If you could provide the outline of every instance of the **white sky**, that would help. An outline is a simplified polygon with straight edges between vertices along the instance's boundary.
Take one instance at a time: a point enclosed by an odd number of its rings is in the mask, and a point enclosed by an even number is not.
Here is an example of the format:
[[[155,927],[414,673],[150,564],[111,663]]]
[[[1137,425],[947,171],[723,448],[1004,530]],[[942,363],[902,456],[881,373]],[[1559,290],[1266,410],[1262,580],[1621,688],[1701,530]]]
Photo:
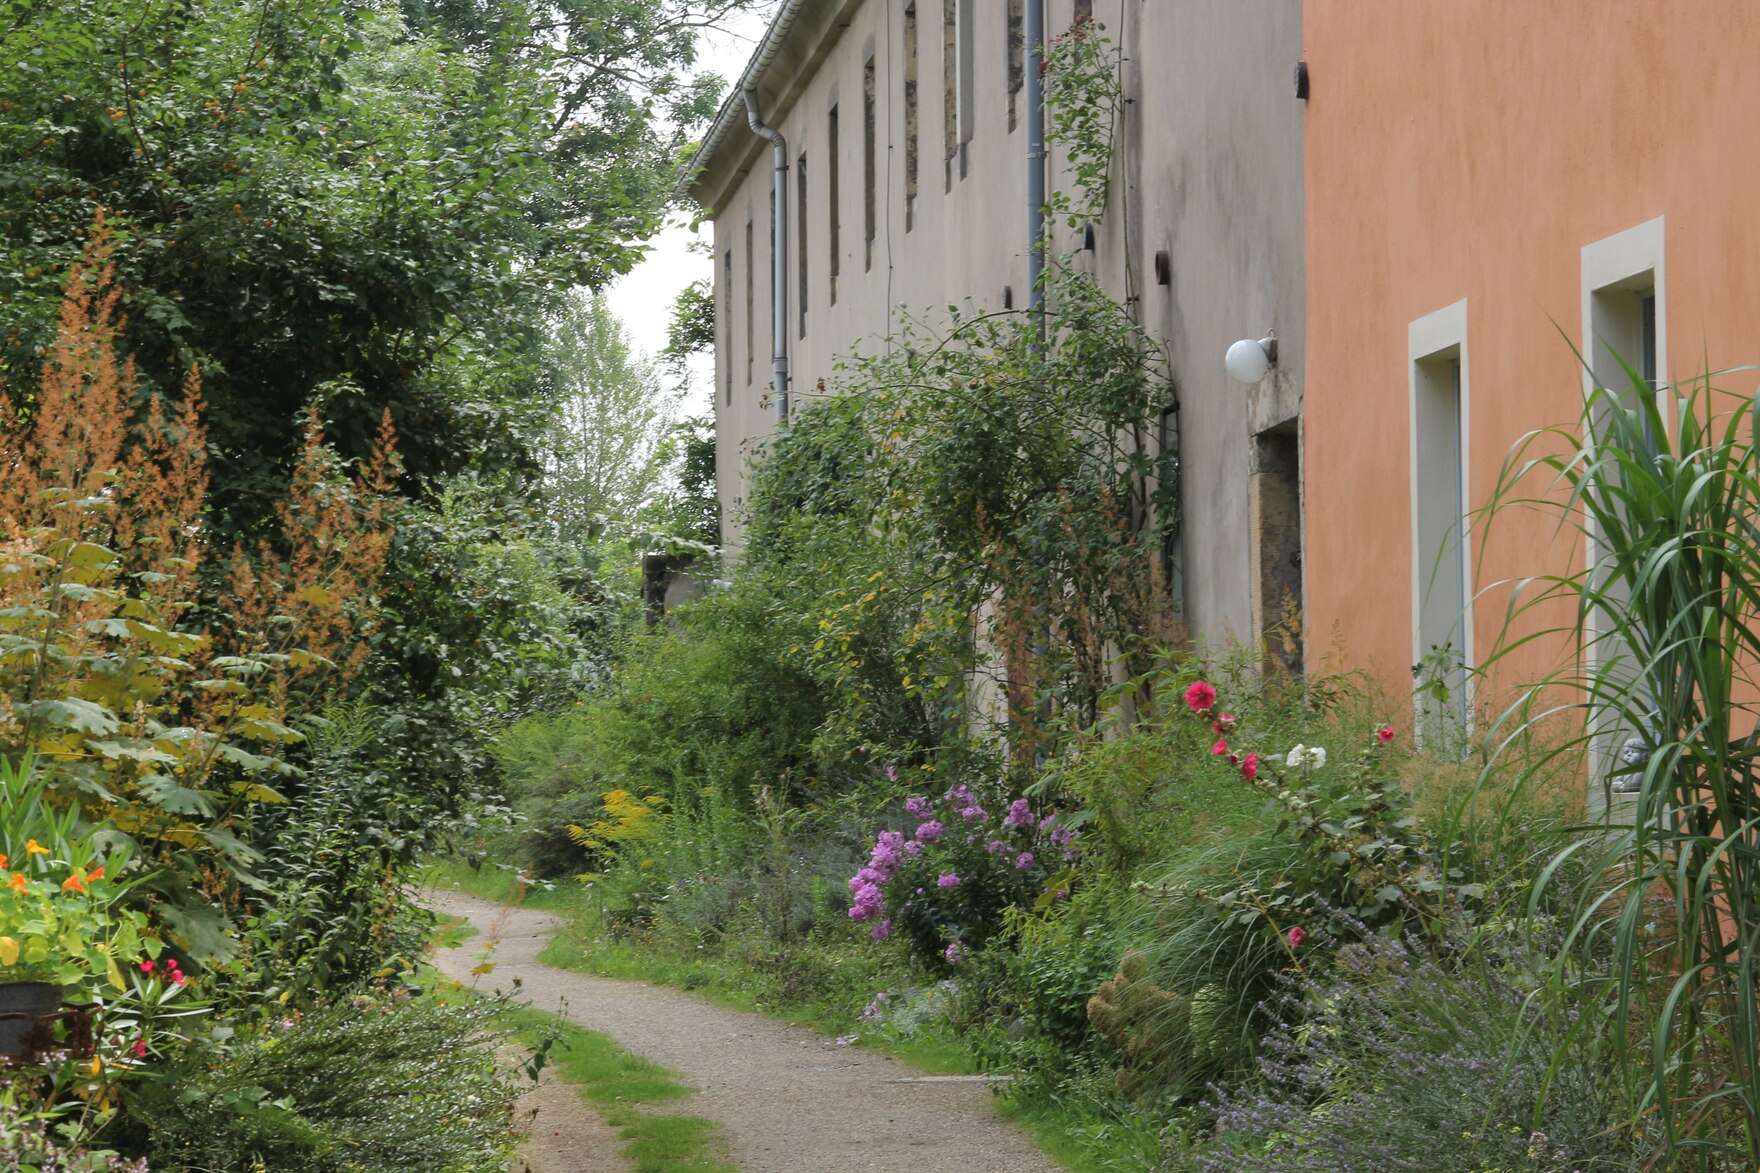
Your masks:
[[[692,241],[709,233],[692,233],[686,216],[676,216],[651,243],[651,251],[632,271],[614,283],[610,290],[611,303],[636,347],[652,357],[666,345],[671,310],[678,292],[695,279],[713,277],[712,257],[688,250]],[[730,19],[728,31],[705,33],[698,57],[697,70],[719,74],[731,85],[736,84],[768,23],[771,5],[765,5],[760,12],[740,15]],[[705,354],[692,364],[689,390],[680,409],[681,416],[708,414],[713,406],[713,357]]]

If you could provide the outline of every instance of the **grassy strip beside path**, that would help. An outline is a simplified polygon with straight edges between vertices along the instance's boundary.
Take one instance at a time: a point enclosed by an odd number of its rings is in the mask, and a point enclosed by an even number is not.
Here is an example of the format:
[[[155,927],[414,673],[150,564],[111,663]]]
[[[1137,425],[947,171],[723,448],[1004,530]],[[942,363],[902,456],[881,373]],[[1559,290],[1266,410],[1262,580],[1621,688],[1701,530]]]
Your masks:
[[[456,859],[435,859],[423,870],[420,883],[505,904],[514,903],[553,914],[566,923],[539,957],[548,966],[604,977],[651,982],[693,992],[728,1008],[764,1013],[835,1036],[860,1035],[857,1045],[901,1060],[929,1074],[977,1073],[979,1065],[963,1041],[949,1034],[929,1031],[909,1037],[875,1031],[847,1006],[809,998],[792,1000],[784,1007],[774,991],[774,978],[724,955],[689,959],[609,938],[597,930],[599,915],[583,885],[522,886],[513,872],[490,865],[475,869]],[[1055,1105],[1024,1105],[1005,1097],[998,1102],[1004,1116],[1030,1130],[1040,1148],[1062,1167],[1082,1173],[1105,1173],[1141,1169],[1159,1159],[1159,1141],[1153,1130],[1128,1128]]]
[[[525,1044],[537,1049],[552,1039],[547,1056],[561,1081],[577,1089],[624,1141],[624,1152],[636,1173],[734,1173],[734,1166],[723,1159],[727,1143],[715,1123],[704,1118],[652,1111],[657,1106],[688,1098],[695,1093],[666,1068],[625,1051],[610,1037],[566,1023],[555,1015],[522,1007],[510,1007],[503,1015]]]

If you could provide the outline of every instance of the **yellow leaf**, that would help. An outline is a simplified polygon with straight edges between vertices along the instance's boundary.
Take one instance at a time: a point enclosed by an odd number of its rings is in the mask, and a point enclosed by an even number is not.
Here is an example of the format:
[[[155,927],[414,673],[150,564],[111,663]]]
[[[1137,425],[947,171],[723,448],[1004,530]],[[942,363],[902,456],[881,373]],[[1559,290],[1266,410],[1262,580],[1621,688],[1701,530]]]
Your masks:
[[[471,969],[471,975],[476,976],[485,975],[490,973],[496,968],[496,964],[492,962],[483,962]]]
[[[0,936],[0,964],[11,966],[17,963],[20,953],[20,948],[18,942],[10,936]]]

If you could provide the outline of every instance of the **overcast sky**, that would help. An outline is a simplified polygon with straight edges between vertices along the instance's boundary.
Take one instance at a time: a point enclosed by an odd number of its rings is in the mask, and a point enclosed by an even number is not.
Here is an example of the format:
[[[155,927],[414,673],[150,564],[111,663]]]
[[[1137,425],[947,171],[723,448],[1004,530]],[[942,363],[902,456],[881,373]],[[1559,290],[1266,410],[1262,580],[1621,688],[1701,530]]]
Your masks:
[[[611,287],[612,304],[636,346],[652,356],[664,348],[672,305],[679,291],[692,280],[713,276],[713,258],[689,251],[689,244],[700,235],[707,239],[707,225],[701,234],[691,233],[686,216],[678,216],[655,239],[645,260]],[[767,24],[769,5],[761,12],[731,18],[728,33],[706,33],[697,64],[699,70],[720,74],[731,85],[736,83]],[[703,355],[692,371],[691,389],[682,408],[683,415],[706,414],[712,409],[713,359]]]

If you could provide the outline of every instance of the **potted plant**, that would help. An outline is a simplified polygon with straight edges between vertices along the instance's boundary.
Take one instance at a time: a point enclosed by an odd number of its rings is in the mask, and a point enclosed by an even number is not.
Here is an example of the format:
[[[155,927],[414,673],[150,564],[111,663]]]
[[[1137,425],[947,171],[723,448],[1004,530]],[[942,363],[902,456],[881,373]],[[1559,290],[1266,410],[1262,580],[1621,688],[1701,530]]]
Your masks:
[[[79,832],[77,808],[57,808],[47,800],[27,758],[16,767],[0,759],[0,1057],[22,1054],[24,1037],[42,1018],[55,1012],[64,998],[106,984],[118,991],[128,989],[121,967],[145,953],[157,956],[161,945],[148,934],[145,915],[118,902],[142,877],[128,875],[129,856],[121,850],[102,856],[92,834]]]

